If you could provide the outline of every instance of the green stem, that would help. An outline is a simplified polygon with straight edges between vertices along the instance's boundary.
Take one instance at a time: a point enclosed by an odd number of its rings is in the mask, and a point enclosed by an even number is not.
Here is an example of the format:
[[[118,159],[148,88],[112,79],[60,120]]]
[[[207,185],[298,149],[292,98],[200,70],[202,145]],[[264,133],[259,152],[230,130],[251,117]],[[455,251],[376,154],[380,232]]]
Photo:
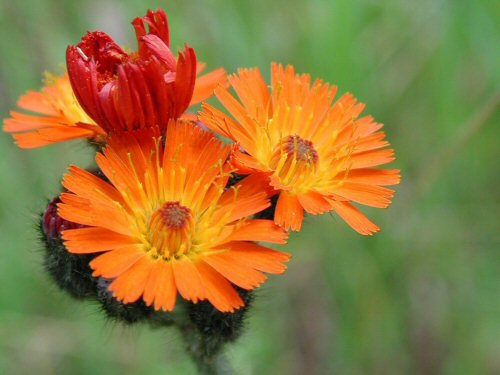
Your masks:
[[[229,363],[223,354],[223,351],[221,347],[214,350],[211,346],[209,340],[199,334],[195,327],[189,322],[184,322],[184,324],[178,324],[178,326],[186,343],[186,350],[195,363],[198,369],[200,375],[233,375],[234,373]]]

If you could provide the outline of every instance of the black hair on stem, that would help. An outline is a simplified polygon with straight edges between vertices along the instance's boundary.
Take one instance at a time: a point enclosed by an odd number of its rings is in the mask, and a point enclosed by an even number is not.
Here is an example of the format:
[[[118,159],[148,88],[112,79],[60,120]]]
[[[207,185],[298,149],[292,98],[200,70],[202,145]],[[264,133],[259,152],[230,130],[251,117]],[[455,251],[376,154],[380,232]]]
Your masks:
[[[235,341],[242,334],[244,327],[244,323],[249,309],[253,300],[253,292],[234,286],[242,298],[245,304],[244,306],[232,313],[225,313],[218,310],[209,301],[203,301],[196,303],[188,303],[188,313],[190,321],[194,324],[203,344],[200,348],[202,356],[212,357],[218,353],[226,343]]]
[[[101,277],[97,279],[97,299],[99,302],[103,311],[110,319],[119,321],[128,324],[133,324],[150,318],[154,312],[153,308],[147,306],[142,299],[134,303],[129,303],[125,304],[117,300],[109,290],[109,286],[112,280]]]

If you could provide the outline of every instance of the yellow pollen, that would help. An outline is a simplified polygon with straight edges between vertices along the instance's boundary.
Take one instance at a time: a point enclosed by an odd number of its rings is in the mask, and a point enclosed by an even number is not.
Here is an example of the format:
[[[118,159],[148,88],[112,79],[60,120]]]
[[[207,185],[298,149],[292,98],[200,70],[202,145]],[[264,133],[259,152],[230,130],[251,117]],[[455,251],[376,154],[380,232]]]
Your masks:
[[[284,137],[274,151],[269,164],[274,171],[274,175],[278,178],[282,187],[286,187],[290,190],[296,191],[300,191],[307,185],[310,178],[316,171],[319,159],[318,154],[314,147],[312,142],[304,139],[297,135],[292,135]]]
[[[191,247],[191,233],[193,226],[193,220],[191,211],[188,207],[182,206],[178,201],[167,202],[152,214],[149,224],[149,234],[152,256],[159,256],[168,259],[173,256],[178,256],[188,253]]]

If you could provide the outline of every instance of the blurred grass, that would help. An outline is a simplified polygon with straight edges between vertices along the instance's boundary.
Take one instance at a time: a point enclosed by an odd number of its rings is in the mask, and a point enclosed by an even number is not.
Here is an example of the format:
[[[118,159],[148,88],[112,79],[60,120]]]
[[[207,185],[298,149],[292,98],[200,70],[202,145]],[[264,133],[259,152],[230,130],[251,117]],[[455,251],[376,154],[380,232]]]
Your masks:
[[[258,66],[267,71],[272,60],[292,64],[299,70],[338,84],[341,92],[350,91],[367,104],[367,111],[385,124],[388,137],[396,151],[404,179],[389,210],[365,210],[383,229],[373,239],[358,236],[337,217],[310,217],[300,235],[293,235],[288,248],[295,256],[286,275],[272,279],[261,289],[244,337],[227,352],[239,374],[500,374],[499,181],[498,127],[500,118],[497,99],[500,91],[500,8],[496,1],[354,1],[340,0],[231,2],[226,0],[202,2],[192,0],[163,2],[95,0],[77,3],[52,0],[0,2],[0,41],[2,60],[0,67],[0,116],[5,119],[22,92],[40,87],[43,70],[60,70],[67,44],[76,43],[87,30],[100,29],[112,34],[120,43],[134,47],[131,19],[161,4],[170,16],[174,50],[187,41],[210,67],[225,66],[231,73],[239,66]],[[174,331],[151,330],[146,327],[124,328],[105,321],[95,306],[70,300],[52,285],[42,271],[35,230],[36,216],[48,199],[58,193],[60,178],[69,164],[90,165],[92,156],[82,143],[75,142],[31,151],[20,151],[5,133],[0,139],[0,236],[3,250],[0,265],[0,374],[132,374],[147,373],[190,374],[195,371],[183,352],[182,342]]]

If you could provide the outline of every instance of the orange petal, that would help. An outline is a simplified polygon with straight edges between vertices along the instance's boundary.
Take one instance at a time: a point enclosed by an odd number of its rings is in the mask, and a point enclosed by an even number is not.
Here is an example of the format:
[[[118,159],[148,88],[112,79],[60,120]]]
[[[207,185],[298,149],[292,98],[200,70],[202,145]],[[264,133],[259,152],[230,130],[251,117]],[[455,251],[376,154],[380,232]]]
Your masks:
[[[374,207],[382,208],[386,208],[391,202],[389,198],[392,198],[394,194],[394,190],[383,187],[356,183],[345,182],[339,187],[335,189],[335,194],[358,203]]]
[[[322,214],[331,210],[331,206],[327,199],[321,194],[317,192],[313,191],[309,191],[308,193],[302,194],[297,195],[298,200],[305,211],[313,215]]]
[[[200,275],[192,260],[185,256],[180,259],[172,261],[172,267],[176,285],[179,292],[184,299],[190,300],[195,303],[206,298],[206,294],[204,289],[202,280]]]
[[[218,213],[222,215],[231,210],[231,213],[225,222],[229,223],[239,219],[259,212],[270,206],[270,202],[269,198],[272,194],[272,190],[267,181],[267,176],[262,174],[252,174],[241,181],[223,193],[219,201],[220,208]]]
[[[207,264],[203,262],[197,262],[195,265],[201,276],[206,293],[208,299],[212,305],[222,312],[233,312],[244,305],[244,303],[240,296],[226,279],[215,270]]]
[[[257,172],[261,171],[262,172],[271,172],[268,168],[260,163],[254,158],[248,154],[244,153],[239,150],[235,150],[232,154],[232,156],[230,160],[232,164],[237,168],[240,174],[248,174]]]
[[[338,149],[347,144],[353,143],[355,152],[372,150],[388,146],[390,144],[385,139],[385,132],[379,132],[372,134],[366,134],[367,128],[359,128],[359,121],[354,122],[349,122],[350,126],[346,126],[338,135],[335,141],[335,147]],[[381,124],[376,124],[381,127]]]
[[[66,193],[62,193],[60,197],[62,202],[58,204],[58,215],[65,219],[77,223],[91,226],[102,227],[121,234],[126,235],[130,234],[131,224],[128,220],[127,213],[118,207],[108,206],[100,204],[97,205],[89,200],[73,194]]]
[[[138,179],[130,165],[128,158],[124,159],[111,148],[108,146],[105,151],[107,151],[105,155],[98,153],[96,157],[96,163],[104,174],[110,181],[118,191],[129,191],[134,194],[133,198],[140,200],[140,194],[138,197]]]
[[[358,129],[358,133],[359,137],[364,137],[369,135],[377,131],[383,127],[383,124],[378,123],[374,122],[374,118],[372,116],[368,115],[361,118],[357,120],[356,121],[355,123]]]
[[[231,251],[224,253],[227,259],[232,259],[236,262],[243,263],[247,266],[267,273],[280,274],[284,272],[287,267],[283,263],[288,261],[291,256],[290,254],[270,249],[254,243],[234,241],[223,245],[220,247]]]
[[[361,234],[366,235],[371,235],[376,232],[377,232],[381,229],[372,222],[360,211],[349,202],[345,202],[331,201],[332,206],[339,215],[355,230]]]
[[[83,169],[73,165],[69,169],[69,173],[64,176],[63,185],[65,188],[78,195],[104,204],[109,202],[110,200],[115,201],[122,205],[125,205],[123,198],[116,188],[102,179],[84,169]]]
[[[145,286],[143,298],[147,306],[151,306],[154,302],[154,308],[158,310],[162,309],[166,311],[172,311],[174,307],[177,293],[175,282],[172,271],[171,263],[165,261],[161,259],[157,259],[154,263]]]
[[[157,287],[155,296],[154,305],[155,310],[172,311],[175,307],[177,295],[177,290],[174,276],[172,268],[172,264],[169,262],[160,261],[157,265],[159,269],[158,274]]]
[[[238,258],[228,256],[228,252],[219,253],[213,254],[203,258],[203,261],[212,267],[223,276],[233,283],[245,289],[250,290],[256,288],[268,278],[263,273],[248,266],[245,262],[241,262]]]
[[[215,95],[224,106],[232,115],[236,120],[240,128],[244,128],[248,133],[252,134],[252,132],[257,134],[260,133],[260,129],[257,128],[257,125],[252,119],[242,104],[225,89],[220,87],[215,90]]]
[[[184,113],[180,118],[181,121],[188,122],[194,122],[198,121],[198,116],[194,113]]]
[[[195,84],[193,95],[191,99],[190,106],[201,102],[202,101],[207,99],[213,95],[215,89],[219,84],[223,86],[227,86],[227,80],[226,73],[225,69],[221,67],[210,72],[200,77],[197,77]]]
[[[202,104],[203,111],[199,115],[200,120],[208,127],[215,132],[227,138],[238,141],[247,151],[255,149],[255,143],[254,136],[251,131],[239,124],[223,112],[212,106],[207,103]]]
[[[13,136],[19,147],[28,149],[40,147],[59,142],[82,138],[91,138],[95,133],[87,129],[83,129],[75,126],[70,127],[64,127],[44,128],[33,132],[27,133],[14,134]]]
[[[300,231],[303,222],[304,210],[299,201],[296,195],[292,195],[282,191],[278,199],[276,207],[275,218],[274,217],[275,222],[286,230]]]
[[[137,240],[131,237],[127,236],[99,227],[90,227],[88,228],[84,228],[64,230],[62,233],[62,237],[69,251],[73,253],[92,253],[105,251],[131,245],[137,244]]]
[[[272,116],[271,97],[268,87],[259,69],[253,68],[255,69],[240,68],[238,71],[238,75],[232,75],[228,77],[228,79],[237,94],[250,117],[255,118],[256,122],[260,124],[264,124],[268,118]]]
[[[362,169],[355,169],[341,173],[340,172],[337,178],[340,180],[344,180],[351,182],[373,185],[377,185],[386,186],[395,185],[400,183],[400,170],[394,169],[390,170],[376,169],[372,169],[364,168]]]
[[[379,132],[360,139],[355,143],[354,150],[355,152],[364,151],[374,150],[389,146],[389,142],[385,138],[385,132]]]
[[[161,265],[164,261],[160,259],[155,259],[157,260],[152,260],[153,263],[147,280],[144,289],[143,299],[146,305],[147,306],[151,306],[155,299],[159,286],[158,282],[161,274]]]
[[[366,151],[352,154],[351,159],[351,169],[355,169],[371,167],[386,164],[394,160],[395,160],[394,154],[394,150],[390,149],[385,149],[383,150]]]
[[[285,230],[270,220],[256,219],[247,221],[232,232],[228,237],[224,239],[226,242],[233,241],[258,241],[283,244],[287,243],[288,234]]]
[[[26,110],[33,112],[38,113],[49,116],[57,116],[60,114],[47,102],[47,98],[44,93],[36,91],[29,91],[27,94],[22,96],[17,103],[18,106]],[[69,79],[66,75],[64,79]]]
[[[31,131],[43,128],[51,127],[55,127],[64,128],[65,125],[61,124],[62,119],[56,116],[54,117],[45,117],[26,114],[14,111],[10,111],[11,118],[5,119],[4,124],[4,131],[11,133],[12,132],[22,132]]]
[[[153,268],[153,263],[149,257],[150,256],[144,256],[137,261],[129,268],[112,282],[109,287],[109,290],[113,292],[115,297],[119,300],[125,303],[131,303],[135,302],[140,298],[144,291],[145,286],[152,268]]]
[[[146,256],[145,252],[138,246],[129,246],[119,249],[110,251],[95,258],[89,264],[94,271],[93,276],[100,276],[111,279],[120,275],[141,259]]]

